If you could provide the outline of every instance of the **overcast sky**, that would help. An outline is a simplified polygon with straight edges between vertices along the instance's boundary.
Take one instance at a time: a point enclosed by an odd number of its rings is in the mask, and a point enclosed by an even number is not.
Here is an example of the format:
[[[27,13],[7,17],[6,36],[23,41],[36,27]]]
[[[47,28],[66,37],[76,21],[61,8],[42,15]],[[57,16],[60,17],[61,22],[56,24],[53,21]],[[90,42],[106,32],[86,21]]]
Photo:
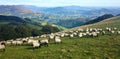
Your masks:
[[[44,7],[51,7],[64,6],[69,6],[73,5],[80,6],[92,6],[93,8],[93,6],[97,7],[95,6],[102,7],[107,7],[105,6],[112,7],[119,7],[120,5],[120,0],[0,0],[0,5],[34,5]]]

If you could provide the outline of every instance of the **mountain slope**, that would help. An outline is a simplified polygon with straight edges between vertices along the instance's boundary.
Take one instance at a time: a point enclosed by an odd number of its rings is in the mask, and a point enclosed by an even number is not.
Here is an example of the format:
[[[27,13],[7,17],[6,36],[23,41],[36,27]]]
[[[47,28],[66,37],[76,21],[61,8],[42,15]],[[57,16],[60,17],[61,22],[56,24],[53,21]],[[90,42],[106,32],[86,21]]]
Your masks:
[[[85,25],[73,28],[72,29],[66,30],[65,31],[73,30],[77,30],[79,28],[84,28],[82,29],[87,28],[102,28],[111,27],[115,27],[120,29],[120,16],[115,16],[117,17],[111,17],[113,18],[106,19],[97,23]]]
[[[53,27],[53,24],[47,24],[43,26],[41,23],[34,21],[30,20],[32,19],[26,18],[22,18],[15,16],[10,16],[0,15],[0,40],[5,40],[19,38],[32,36],[36,36],[47,33],[51,33],[59,31],[64,29],[66,28],[55,25]],[[47,29],[47,31],[44,30]]]
[[[3,15],[7,15],[18,16],[24,18],[29,18],[34,20],[38,19],[36,20],[41,20],[38,18],[42,16],[42,13],[39,13],[30,9],[25,7],[22,5],[0,5],[0,14]]]
[[[115,27],[120,28],[120,16],[115,16],[117,17],[111,17],[113,18],[106,19],[100,22],[92,24],[81,26],[80,27],[81,28],[93,27],[94,28],[102,28],[111,27]],[[78,27],[78,28],[79,28],[79,27]]]
[[[92,20],[85,23],[85,25],[90,24],[96,23],[104,20],[115,16],[111,15],[113,14],[107,14],[103,15],[97,18]]]

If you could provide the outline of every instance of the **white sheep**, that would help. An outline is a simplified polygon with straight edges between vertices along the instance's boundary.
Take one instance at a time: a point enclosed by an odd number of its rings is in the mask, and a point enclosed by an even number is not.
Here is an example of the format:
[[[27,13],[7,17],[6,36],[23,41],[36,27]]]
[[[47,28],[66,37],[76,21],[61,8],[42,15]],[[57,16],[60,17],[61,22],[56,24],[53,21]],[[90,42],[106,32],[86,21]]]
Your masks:
[[[114,34],[115,32],[116,31],[111,31],[111,34]]]
[[[61,37],[64,37],[66,35],[63,33],[62,32]]]
[[[23,43],[24,43],[28,41],[28,38],[24,38],[22,39]]]
[[[22,45],[23,43],[23,41],[19,40],[21,41],[16,41],[17,45]]]
[[[70,37],[74,37],[74,35],[72,34],[70,34]]]
[[[13,43],[11,42],[13,41],[9,40],[5,42],[6,44],[11,45]]]
[[[95,32],[92,32],[93,37],[97,37],[99,35]]]
[[[27,43],[28,41],[28,44],[30,44],[35,40],[31,39],[28,39]]]
[[[41,45],[43,45],[48,46],[49,40],[47,39],[43,39],[45,40],[41,40],[39,41]]]
[[[81,33],[80,32],[78,36],[80,37],[83,37],[83,34]]]
[[[54,34],[50,34],[49,37],[50,39],[54,39]]]
[[[102,33],[104,36],[106,32],[104,31],[102,31]]]
[[[39,41],[37,40],[33,40],[35,41],[32,41],[33,48],[37,48],[41,47]]]
[[[62,42],[59,36],[56,36],[55,39],[55,43],[61,43]]]
[[[5,43],[1,42],[0,43],[0,50],[1,50],[5,51],[6,45],[5,47]]]
[[[23,41],[19,40],[21,41],[17,40],[13,40],[12,43],[14,45],[22,45],[23,43]]]
[[[120,31],[116,32],[119,34],[120,34]]]

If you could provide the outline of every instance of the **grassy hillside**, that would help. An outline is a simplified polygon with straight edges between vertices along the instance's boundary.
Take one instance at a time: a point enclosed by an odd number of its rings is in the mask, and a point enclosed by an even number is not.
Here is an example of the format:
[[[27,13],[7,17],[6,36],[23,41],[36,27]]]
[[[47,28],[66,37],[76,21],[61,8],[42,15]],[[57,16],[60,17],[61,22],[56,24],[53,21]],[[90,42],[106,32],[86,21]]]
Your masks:
[[[119,51],[120,47],[119,45],[120,41],[120,35],[116,36],[111,36],[105,35],[107,36],[101,36],[97,38],[77,38],[79,37],[70,38],[68,37],[62,38],[63,43],[59,44],[52,44],[52,42],[50,43],[48,47],[42,46],[41,48],[33,50],[32,51],[31,46],[7,46],[6,51],[4,52],[0,51],[0,59],[119,59],[120,57],[120,52],[119,54],[120,50]],[[115,40],[116,39],[118,40]]]
[[[13,39],[21,37],[36,36],[43,34],[45,34],[47,32],[51,33],[52,32],[57,32],[55,31],[57,30],[58,31],[65,29],[64,27],[58,26],[57,25],[53,26],[53,24],[48,24],[44,25],[43,26],[42,21],[36,22],[38,21],[34,21],[28,18],[23,18],[15,16],[12,16],[0,15],[0,40],[4,40]],[[44,29],[49,29],[47,31]],[[45,27],[47,26],[50,28]],[[52,29],[56,29],[56,30],[54,30]]]
[[[120,16],[115,16],[117,17],[114,17],[101,21],[97,23],[86,25],[81,26],[70,29],[71,30],[75,30],[79,28],[101,28],[112,27],[116,27],[120,29]],[[68,31],[67,29],[66,31]]]
[[[76,37],[72,37],[74,38],[66,37],[60,39],[62,39],[62,43],[58,44],[53,44],[53,42],[50,42],[48,47],[42,46],[41,48],[33,50],[32,51],[31,46],[24,46],[26,45],[18,46],[9,46],[8,44],[5,52],[0,51],[0,59],[119,59],[120,57],[120,35],[113,34],[112,36],[110,35],[102,35],[98,37],[81,37],[83,38]],[[108,19],[107,19],[98,23],[87,25],[75,28],[74,29],[74,30],[78,28],[95,27],[99,28],[112,27],[116,27],[120,29],[119,25],[120,21],[120,16],[116,17],[115,17]]]

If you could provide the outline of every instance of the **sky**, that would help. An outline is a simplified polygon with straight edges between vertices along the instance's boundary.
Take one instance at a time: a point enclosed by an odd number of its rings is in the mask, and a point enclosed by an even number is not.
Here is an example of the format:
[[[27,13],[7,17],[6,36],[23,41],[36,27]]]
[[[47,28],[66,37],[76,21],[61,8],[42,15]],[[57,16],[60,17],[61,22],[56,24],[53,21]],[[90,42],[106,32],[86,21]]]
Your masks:
[[[69,6],[73,5],[78,6],[86,6],[99,7],[120,7],[120,0],[0,0],[0,5],[33,5],[43,7],[51,7],[64,6]]]

